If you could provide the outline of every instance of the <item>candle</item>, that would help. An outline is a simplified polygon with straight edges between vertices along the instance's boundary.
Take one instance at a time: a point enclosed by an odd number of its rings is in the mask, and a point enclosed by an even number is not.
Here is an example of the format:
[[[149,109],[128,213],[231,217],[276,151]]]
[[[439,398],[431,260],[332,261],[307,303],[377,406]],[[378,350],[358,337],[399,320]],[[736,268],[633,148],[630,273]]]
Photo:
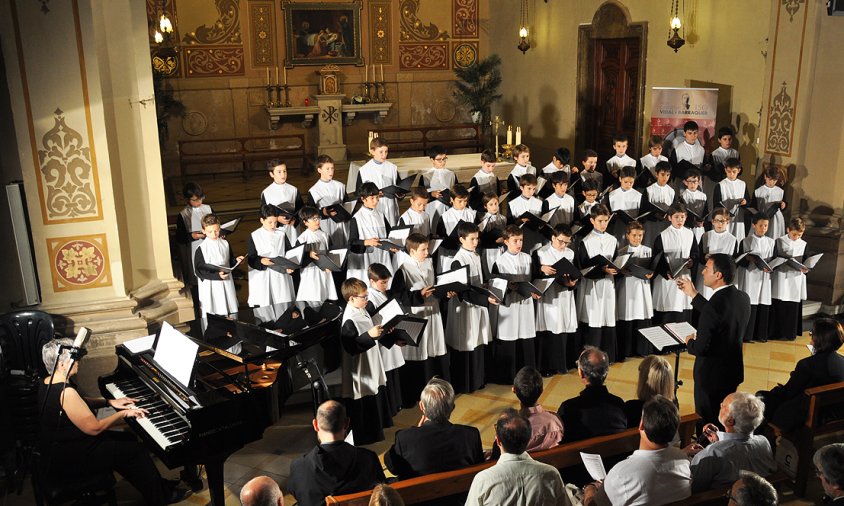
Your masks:
[[[279,70],[277,65],[275,68],[275,77],[276,85],[279,85]]]
[[[383,68],[383,64],[384,63],[380,64],[380,70],[381,78],[381,82],[384,83],[384,75]]]
[[[270,71],[268,66],[266,69],[266,83],[268,87],[270,84]]]
[[[521,131],[520,127],[517,127],[516,129],[515,140],[515,144],[517,145],[521,144]]]
[[[363,82],[368,82],[368,64],[366,64],[365,67],[365,81]]]
[[[284,85],[286,85],[288,84],[287,73],[286,67],[284,67],[283,70]]]
[[[512,126],[508,126],[507,129],[507,137],[506,137],[508,146],[509,145],[512,145],[513,137],[512,138],[513,133],[512,130]]]

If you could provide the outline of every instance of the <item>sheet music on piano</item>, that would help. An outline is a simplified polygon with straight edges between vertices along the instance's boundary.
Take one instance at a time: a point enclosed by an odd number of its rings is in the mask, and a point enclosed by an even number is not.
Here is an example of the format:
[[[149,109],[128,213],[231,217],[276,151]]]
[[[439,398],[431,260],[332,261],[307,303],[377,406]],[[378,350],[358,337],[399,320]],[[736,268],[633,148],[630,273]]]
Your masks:
[[[164,322],[156,342],[153,360],[164,370],[184,386],[188,388],[198,352],[199,345],[174,328],[169,323]]]

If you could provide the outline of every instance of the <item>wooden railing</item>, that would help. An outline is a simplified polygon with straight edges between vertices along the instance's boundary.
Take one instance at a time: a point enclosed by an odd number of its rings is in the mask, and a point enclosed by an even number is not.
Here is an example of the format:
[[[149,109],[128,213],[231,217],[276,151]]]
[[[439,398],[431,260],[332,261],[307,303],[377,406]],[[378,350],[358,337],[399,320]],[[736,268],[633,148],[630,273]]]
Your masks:
[[[243,137],[178,141],[180,176],[215,174],[241,173],[245,179],[250,170],[259,171],[265,170],[265,163],[274,158],[280,158],[288,164],[288,168],[305,168],[308,164],[306,153],[305,137],[301,134],[260,137]],[[202,171],[189,169],[194,166],[202,166]]]
[[[480,125],[471,123],[467,124],[447,125],[432,125],[409,127],[384,127],[371,130],[389,141],[389,149],[392,157],[397,153],[425,156],[431,147],[438,145],[442,146],[451,152],[460,149],[472,152],[480,152],[483,148]]]

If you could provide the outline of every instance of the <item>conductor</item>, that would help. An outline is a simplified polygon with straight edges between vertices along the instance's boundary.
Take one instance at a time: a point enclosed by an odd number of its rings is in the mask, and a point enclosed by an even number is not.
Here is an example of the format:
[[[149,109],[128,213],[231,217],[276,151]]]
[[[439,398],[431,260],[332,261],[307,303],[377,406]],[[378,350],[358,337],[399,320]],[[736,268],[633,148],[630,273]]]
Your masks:
[[[732,285],[736,270],[735,262],[728,254],[713,254],[708,257],[702,273],[704,285],[714,290],[709,301],[697,292],[691,279],[682,278],[677,280],[678,287],[692,299],[692,305],[700,314],[697,333],[686,337],[686,345],[689,353],[696,357],[694,367],[694,396],[696,412],[702,417],[700,428],[707,423],[717,424],[721,401],[729,394],[735,392],[744,378],[742,348],[742,339],[747,325],[750,312],[749,297]]]

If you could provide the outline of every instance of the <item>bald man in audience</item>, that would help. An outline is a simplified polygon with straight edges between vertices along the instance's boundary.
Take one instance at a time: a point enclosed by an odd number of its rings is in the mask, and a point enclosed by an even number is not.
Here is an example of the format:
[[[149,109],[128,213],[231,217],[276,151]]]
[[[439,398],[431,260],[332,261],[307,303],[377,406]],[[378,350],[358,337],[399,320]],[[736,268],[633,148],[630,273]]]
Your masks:
[[[243,506],[284,506],[283,494],[278,485],[274,480],[266,476],[259,476],[251,480],[244,485],[240,493],[240,501]]]
[[[381,464],[376,454],[369,450],[351,445],[345,441],[350,423],[343,404],[330,399],[319,406],[316,417],[312,422],[319,444],[310,452],[292,462],[287,487],[288,491],[296,498],[299,506],[324,506],[326,496],[347,494],[367,490],[386,481]]]
[[[774,487],[764,478],[755,473],[748,471],[741,471],[739,479],[734,483],[729,492],[729,501],[728,505],[745,506],[777,506],[779,503],[778,495]]]

